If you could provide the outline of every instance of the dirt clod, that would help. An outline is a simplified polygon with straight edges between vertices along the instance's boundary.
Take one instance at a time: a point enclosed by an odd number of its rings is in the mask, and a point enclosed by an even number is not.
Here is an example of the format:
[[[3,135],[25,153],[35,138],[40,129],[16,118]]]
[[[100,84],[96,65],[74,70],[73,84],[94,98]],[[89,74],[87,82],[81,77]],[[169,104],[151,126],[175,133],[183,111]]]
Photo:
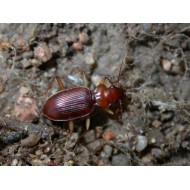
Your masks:
[[[36,104],[35,100],[29,97],[21,95],[22,96],[19,96],[14,105],[12,112],[12,116],[16,118],[16,120],[23,121],[33,121],[38,119],[39,117],[39,116],[36,110],[38,110],[37,104]]]
[[[34,53],[34,55],[35,57],[43,62],[47,62],[48,61],[52,58],[52,54],[49,48],[46,44],[40,44],[35,48]]]

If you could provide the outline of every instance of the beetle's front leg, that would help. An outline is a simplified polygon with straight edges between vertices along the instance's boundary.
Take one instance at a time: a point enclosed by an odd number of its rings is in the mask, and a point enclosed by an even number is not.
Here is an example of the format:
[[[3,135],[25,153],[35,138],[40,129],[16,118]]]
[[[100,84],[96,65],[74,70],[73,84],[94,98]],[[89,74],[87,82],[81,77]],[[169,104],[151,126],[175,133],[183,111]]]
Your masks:
[[[111,109],[107,108],[104,110],[111,115],[114,115],[114,113]]]
[[[123,102],[119,101],[119,107],[114,113],[111,109],[107,108],[104,110],[111,115],[117,115],[118,113],[122,113],[122,103]]]

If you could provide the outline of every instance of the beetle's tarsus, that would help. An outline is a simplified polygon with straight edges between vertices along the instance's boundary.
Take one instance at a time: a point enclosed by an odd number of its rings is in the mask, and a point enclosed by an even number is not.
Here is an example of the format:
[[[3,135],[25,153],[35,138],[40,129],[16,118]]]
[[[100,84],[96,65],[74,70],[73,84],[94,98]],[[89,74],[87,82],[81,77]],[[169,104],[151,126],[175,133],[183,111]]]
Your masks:
[[[90,118],[91,117],[87,116],[86,121],[86,130],[89,130],[90,124]]]
[[[108,108],[104,110],[111,115],[114,115],[114,113],[111,109]]]
[[[69,130],[71,134],[74,130],[74,123],[71,119],[69,122]]]

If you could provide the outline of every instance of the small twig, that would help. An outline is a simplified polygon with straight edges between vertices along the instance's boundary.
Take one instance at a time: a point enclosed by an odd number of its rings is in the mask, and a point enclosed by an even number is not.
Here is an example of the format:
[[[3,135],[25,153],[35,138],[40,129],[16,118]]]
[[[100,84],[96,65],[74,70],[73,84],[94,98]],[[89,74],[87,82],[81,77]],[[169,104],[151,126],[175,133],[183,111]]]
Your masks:
[[[6,118],[6,117],[4,118],[0,118],[0,126],[3,127],[19,132],[24,131],[29,133],[40,132],[49,134],[52,130],[52,128],[48,127],[44,124],[38,124],[38,125],[28,122],[18,121],[14,119],[10,118]]]

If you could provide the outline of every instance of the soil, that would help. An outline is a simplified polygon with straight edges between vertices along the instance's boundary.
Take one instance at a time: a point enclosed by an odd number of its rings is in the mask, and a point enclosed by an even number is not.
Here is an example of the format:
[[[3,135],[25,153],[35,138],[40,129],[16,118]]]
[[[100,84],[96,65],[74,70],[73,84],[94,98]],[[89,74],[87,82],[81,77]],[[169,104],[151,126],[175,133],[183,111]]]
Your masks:
[[[94,165],[98,166],[115,165],[119,166],[134,165],[190,165],[190,121],[189,117],[190,105],[189,101],[190,87],[190,24],[154,24],[149,23],[145,24],[0,24],[0,165],[40,165],[57,166]],[[69,131],[69,125],[67,121],[60,122],[52,121],[44,116],[41,110],[48,97],[58,91],[59,87],[56,81],[52,84],[52,88],[48,88],[54,76],[60,76],[66,89],[83,86],[83,71],[85,71],[88,81],[88,87],[93,91],[100,82],[103,77],[108,77],[113,81],[119,81],[119,86],[126,90],[125,97],[122,101],[122,113],[120,108],[120,104],[116,102],[110,107],[116,114],[110,115],[97,106],[90,115],[91,120],[90,129],[86,130],[85,118],[81,118],[74,121],[75,128],[73,132]]]

